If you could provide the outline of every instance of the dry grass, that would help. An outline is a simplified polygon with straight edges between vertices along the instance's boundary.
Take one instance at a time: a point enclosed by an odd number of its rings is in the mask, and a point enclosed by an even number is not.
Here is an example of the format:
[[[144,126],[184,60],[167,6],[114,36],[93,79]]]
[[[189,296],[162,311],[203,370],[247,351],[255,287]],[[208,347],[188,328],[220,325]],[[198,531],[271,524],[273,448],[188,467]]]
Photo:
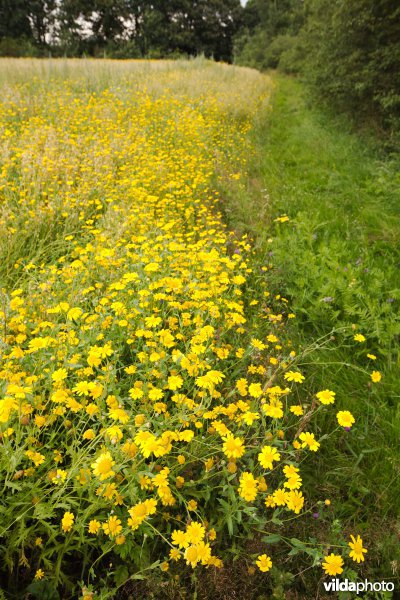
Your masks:
[[[260,102],[268,102],[272,83],[269,78],[253,69],[233,66],[222,63],[216,63],[200,58],[192,60],[122,60],[100,59],[60,59],[0,58],[0,89],[3,93],[16,84],[49,84],[55,80],[70,80],[79,87],[95,91],[109,87],[132,92],[146,90],[153,96],[161,96],[167,91],[175,97],[201,97],[205,95],[223,103],[224,107],[235,113],[248,114],[255,111]]]

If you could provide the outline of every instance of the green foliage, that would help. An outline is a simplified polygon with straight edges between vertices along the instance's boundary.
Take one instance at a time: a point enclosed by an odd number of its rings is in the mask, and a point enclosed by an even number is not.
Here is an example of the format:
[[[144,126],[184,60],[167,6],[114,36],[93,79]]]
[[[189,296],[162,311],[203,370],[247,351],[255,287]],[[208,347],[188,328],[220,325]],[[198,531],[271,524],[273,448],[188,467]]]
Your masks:
[[[243,27],[236,40],[235,53],[235,59],[238,64],[247,65],[262,69],[275,68],[279,65],[282,55],[289,53],[289,57],[297,43],[296,36],[304,20],[302,3],[297,0],[287,0],[278,3],[271,0],[264,2],[260,0],[250,0],[246,5],[243,17]],[[285,62],[289,65],[287,58]]]
[[[379,117],[384,126],[391,119],[400,117],[400,8],[398,3],[391,0],[382,0],[378,3],[374,0],[337,0],[333,2],[326,0],[310,0],[309,5],[309,15],[303,34],[303,39],[307,49],[307,57],[303,68],[307,78],[321,97],[329,100],[330,103],[357,116],[357,120]]]
[[[337,110],[351,114],[358,126],[366,124],[392,132],[391,146],[399,144],[398,135],[400,124],[400,5],[392,0],[309,0],[303,3],[296,0],[281,2],[253,0],[246,7],[243,21],[244,25],[236,42],[235,60],[239,63],[263,69],[279,67],[283,71],[302,74],[318,98]]]

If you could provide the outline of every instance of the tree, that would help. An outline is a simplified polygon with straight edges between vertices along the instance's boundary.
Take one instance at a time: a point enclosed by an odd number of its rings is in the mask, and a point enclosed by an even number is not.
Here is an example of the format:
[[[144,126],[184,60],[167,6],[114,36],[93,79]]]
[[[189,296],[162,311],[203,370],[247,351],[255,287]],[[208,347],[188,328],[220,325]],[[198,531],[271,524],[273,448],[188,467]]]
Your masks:
[[[308,6],[309,14],[303,37],[308,51],[305,72],[318,95],[342,110],[350,111],[359,118],[368,118],[379,119],[383,124],[394,118],[400,119],[400,6],[397,0],[309,0]]]
[[[27,0],[0,0],[0,38],[12,38],[17,39],[25,36],[28,38],[32,36],[31,24],[28,15],[28,4]]]

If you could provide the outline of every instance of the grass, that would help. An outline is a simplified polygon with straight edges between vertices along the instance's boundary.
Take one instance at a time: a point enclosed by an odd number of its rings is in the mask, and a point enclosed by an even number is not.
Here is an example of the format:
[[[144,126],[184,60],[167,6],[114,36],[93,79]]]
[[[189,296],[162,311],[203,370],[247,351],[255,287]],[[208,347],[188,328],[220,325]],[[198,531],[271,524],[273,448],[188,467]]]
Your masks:
[[[321,484],[336,506],[338,516],[345,528],[357,521],[367,541],[375,549],[369,556],[369,576],[393,576],[399,564],[398,537],[400,530],[398,519],[398,500],[400,493],[400,458],[398,448],[400,429],[399,343],[400,257],[400,184],[398,156],[381,156],[378,146],[353,134],[346,122],[328,115],[311,106],[302,84],[288,77],[273,75],[275,90],[267,113],[259,117],[253,136],[256,149],[249,173],[238,190],[228,185],[222,188],[226,217],[231,226],[252,236],[261,263],[268,266],[267,274],[271,295],[285,295],[296,317],[291,323],[289,334],[296,348],[300,348],[300,364],[307,377],[307,389],[310,394],[325,388],[335,390],[337,408],[349,410],[356,416],[356,427],[337,442],[327,441],[317,461],[309,471],[307,485],[321,492]],[[379,370],[383,376],[380,384],[371,383],[371,370]],[[353,340],[354,333],[362,333],[367,341],[359,344]],[[274,220],[284,213],[290,220],[282,223]],[[376,354],[376,361],[370,361],[366,353]],[[319,423],[322,429],[327,425],[325,416]]]

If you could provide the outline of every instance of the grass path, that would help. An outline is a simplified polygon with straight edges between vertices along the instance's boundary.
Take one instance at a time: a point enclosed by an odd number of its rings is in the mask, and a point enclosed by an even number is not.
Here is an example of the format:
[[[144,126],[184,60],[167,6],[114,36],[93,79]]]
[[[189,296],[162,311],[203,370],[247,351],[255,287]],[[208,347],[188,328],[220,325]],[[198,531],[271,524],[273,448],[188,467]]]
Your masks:
[[[275,88],[268,116],[259,122],[254,134],[257,152],[248,178],[239,194],[228,188],[222,191],[227,199],[226,216],[231,225],[253,235],[258,252],[269,269],[270,294],[285,294],[296,317],[289,332],[297,348],[303,348],[302,369],[309,372],[307,379],[310,394],[323,387],[335,390],[338,408],[351,410],[357,419],[357,428],[348,435],[344,435],[337,446],[328,441],[321,456],[320,470],[310,472],[309,486],[318,488],[318,480],[327,479],[326,493],[335,500],[337,510],[344,523],[361,522],[376,554],[371,560],[376,576],[390,573],[389,562],[398,559],[398,499],[400,492],[400,458],[398,448],[400,425],[399,347],[400,253],[400,177],[396,157],[383,157],[367,142],[350,131],[347,124],[310,107],[303,87],[293,79],[274,75]],[[368,374],[374,369],[382,372],[382,381],[375,385]],[[358,344],[353,339],[356,333],[364,334],[366,341]],[[289,221],[275,222],[280,215],[288,215]],[[376,355],[376,360],[368,359],[367,354]],[[320,420],[321,429],[328,424]]]

